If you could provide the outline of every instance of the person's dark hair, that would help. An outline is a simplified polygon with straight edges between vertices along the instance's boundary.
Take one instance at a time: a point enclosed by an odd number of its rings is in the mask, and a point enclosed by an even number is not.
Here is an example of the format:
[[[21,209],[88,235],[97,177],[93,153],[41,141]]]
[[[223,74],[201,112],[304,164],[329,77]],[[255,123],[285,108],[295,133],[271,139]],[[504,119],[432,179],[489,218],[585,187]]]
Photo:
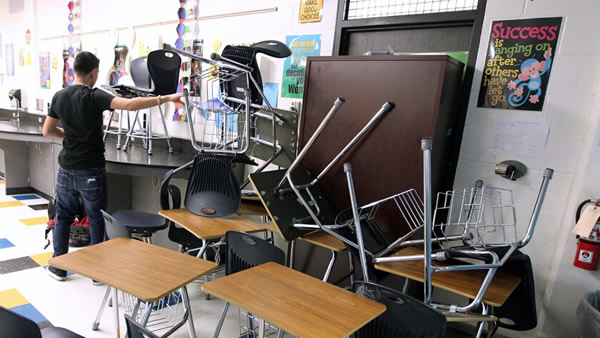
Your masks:
[[[74,71],[79,75],[84,76],[88,74],[99,67],[99,60],[94,54],[84,51],[77,54],[74,61]]]

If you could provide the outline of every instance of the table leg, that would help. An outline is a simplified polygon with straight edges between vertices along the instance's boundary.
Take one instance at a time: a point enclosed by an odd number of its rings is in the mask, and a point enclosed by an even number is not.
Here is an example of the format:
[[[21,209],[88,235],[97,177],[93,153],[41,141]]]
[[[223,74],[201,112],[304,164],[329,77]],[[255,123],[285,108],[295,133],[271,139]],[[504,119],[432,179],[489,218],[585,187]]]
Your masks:
[[[485,328],[486,323],[485,321],[481,321],[479,325],[476,337],[478,338],[482,337],[484,328]],[[485,303],[481,303],[482,309],[482,315],[487,315],[488,313],[488,307]]]
[[[288,263],[289,268],[293,269],[294,258],[296,241],[295,239],[290,242],[290,247],[288,260],[289,264]]]
[[[115,322],[116,334],[117,338],[120,338],[120,327],[119,320],[118,299],[118,292],[116,288],[112,288],[112,301],[114,317]]]
[[[188,321],[188,328],[189,334],[191,338],[196,338],[195,329],[193,321],[191,306],[189,300],[186,285],[181,288],[182,299],[185,307],[188,314],[187,323]]]
[[[131,317],[135,320],[137,320],[137,314],[139,310],[141,304],[141,300],[138,298],[137,297],[136,303],[133,309]]]
[[[110,297],[110,293],[112,288],[109,286],[107,286],[107,289],[104,297],[95,320],[92,326],[92,331],[97,331],[98,329],[100,320],[107,302],[109,297]]]
[[[259,338],[264,338],[265,334],[264,326],[265,326],[264,320],[263,318],[259,318]]]
[[[223,309],[221,317],[218,323],[214,333],[213,338],[218,338],[219,335],[227,313],[229,308],[230,304],[229,302],[226,302]]]
[[[334,264],[336,260],[337,254],[335,251],[331,250],[332,256],[329,263],[323,279],[324,282],[327,282],[333,268]]]
[[[202,246],[199,251],[196,257],[199,258],[203,258],[203,257],[208,246],[208,241],[203,239],[202,242]]]

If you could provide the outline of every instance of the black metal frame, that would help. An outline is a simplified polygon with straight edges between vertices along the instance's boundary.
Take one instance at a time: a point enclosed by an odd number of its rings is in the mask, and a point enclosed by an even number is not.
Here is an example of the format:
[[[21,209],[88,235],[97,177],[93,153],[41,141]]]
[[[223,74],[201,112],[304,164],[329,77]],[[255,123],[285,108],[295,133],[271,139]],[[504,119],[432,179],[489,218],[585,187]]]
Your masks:
[[[451,161],[455,164],[448,172],[446,186],[451,187],[453,183],[461,144],[472,84],[482,30],[487,0],[478,0],[477,10],[465,11],[396,16],[376,18],[346,20],[348,13],[346,4],[348,0],[339,0],[334,41],[333,55],[347,55],[350,34],[363,31],[376,31],[395,30],[401,28],[418,28],[451,27],[469,25],[473,26],[467,64],[461,92],[458,114],[456,120]]]

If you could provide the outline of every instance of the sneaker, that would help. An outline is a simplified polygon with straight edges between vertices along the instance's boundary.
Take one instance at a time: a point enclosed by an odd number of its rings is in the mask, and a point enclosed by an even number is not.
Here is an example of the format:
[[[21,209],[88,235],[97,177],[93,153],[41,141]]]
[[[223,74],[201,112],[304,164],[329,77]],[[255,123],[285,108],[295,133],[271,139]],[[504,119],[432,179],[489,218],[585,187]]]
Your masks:
[[[105,284],[101,282],[100,281],[92,280],[92,284],[95,286],[102,286]]]
[[[48,266],[47,270],[49,275],[53,278],[59,281],[64,281],[66,278],[67,272],[64,270],[50,266]]]

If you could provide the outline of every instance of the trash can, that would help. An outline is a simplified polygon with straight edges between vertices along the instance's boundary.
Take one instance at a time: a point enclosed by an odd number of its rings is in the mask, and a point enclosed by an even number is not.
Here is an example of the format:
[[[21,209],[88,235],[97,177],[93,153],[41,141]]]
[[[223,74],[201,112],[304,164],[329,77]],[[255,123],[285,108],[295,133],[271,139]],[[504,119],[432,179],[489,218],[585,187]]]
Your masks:
[[[600,337],[600,290],[586,293],[582,298],[577,308],[576,313],[578,322],[579,336],[584,338],[591,337]]]

